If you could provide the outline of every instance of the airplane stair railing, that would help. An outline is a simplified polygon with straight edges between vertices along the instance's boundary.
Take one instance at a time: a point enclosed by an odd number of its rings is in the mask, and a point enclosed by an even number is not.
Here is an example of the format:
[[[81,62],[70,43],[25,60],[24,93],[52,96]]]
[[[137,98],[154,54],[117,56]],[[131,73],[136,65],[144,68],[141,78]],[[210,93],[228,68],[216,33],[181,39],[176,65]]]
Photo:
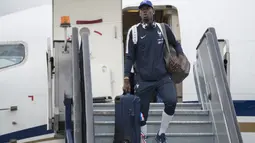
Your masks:
[[[94,135],[94,125],[93,106],[92,89],[91,72],[90,55],[89,40],[89,36],[90,32],[88,28],[84,27],[85,28],[80,29],[81,42],[81,46],[80,53],[82,56],[82,60],[81,69],[83,69],[83,71],[81,74],[82,76],[81,80],[83,81],[83,85],[85,98],[84,97],[85,106],[84,106],[86,125],[86,132],[83,133],[83,135],[86,135],[86,143],[93,143],[95,142]]]
[[[74,27],[72,30],[72,39],[64,40],[53,40],[53,47],[52,51],[53,55],[51,57],[51,49],[49,50],[47,59],[48,61],[49,90],[48,113],[48,129],[54,130],[58,135],[62,136],[65,134],[66,124],[67,115],[66,111],[67,107],[64,105],[65,95],[73,100],[73,105],[71,106],[72,112],[72,121],[74,121],[73,127],[74,141],[76,143],[84,143],[86,139],[87,141],[86,134],[90,135],[93,132],[86,132],[86,128],[90,128],[93,123],[86,125],[86,121],[91,122],[93,115],[93,103],[105,103],[113,101],[110,97],[96,97],[92,99],[90,65],[90,56],[88,46],[88,33],[84,33],[84,29],[78,32],[78,28]]]
[[[80,79],[81,75],[80,69],[80,61],[81,61],[79,57],[80,52],[79,51],[79,45],[78,32],[78,28],[72,28],[72,69],[72,73],[73,93],[72,91],[73,97],[73,123],[74,133],[73,131],[74,138],[74,142],[77,143],[82,143],[85,138],[84,139],[82,133],[85,132],[85,124],[84,120],[82,120],[84,116],[83,106],[84,104],[83,96],[80,96],[83,95],[85,95],[81,93],[81,89],[83,89],[81,85],[82,84]]]
[[[89,35],[89,29],[85,28],[80,29],[80,33],[78,32],[78,28],[74,27],[72,29],[72,39],[67,41],[65,40],[54,40],[53,43],[55,51],[54,59],[55,67],[54,79],[55,84],[54,97],[54,117],[49,119],[51,124],[53,124],[52,128],[56,133],[60,135],[64,135],[67,143],[94,143],[94,138],[93,103],[91,81],[90,56],[88,39]]]
[[[243,143],[237,120],[235,111],[227,79],[226,73],[224,68],[223,61],[221,54],[215,30],[214,28],[208,28],[202,37],[198,46],[197,45],[197,50],[196,61],[193,66],[194,76],[197,91],[199,99],[202,105],[203,109],[209,110],[209,117],[213,124],[213,132],[215,135],[214,143]]]
[[[73,118],[74,126],[74,142],[77,143],[94,143],[94,126],[93,105],[92,91],[91,80],[91,70],[90,63],[89,40],[89,29],[84,27],[85,28],[80,29],[80,35],[81,39],[80,50],[79,47],[79,43],[78,28],[74,27],[73,29],[72,27],[72,43],[73,51],[72,59],[73,89],[74,112],[74,120]]]

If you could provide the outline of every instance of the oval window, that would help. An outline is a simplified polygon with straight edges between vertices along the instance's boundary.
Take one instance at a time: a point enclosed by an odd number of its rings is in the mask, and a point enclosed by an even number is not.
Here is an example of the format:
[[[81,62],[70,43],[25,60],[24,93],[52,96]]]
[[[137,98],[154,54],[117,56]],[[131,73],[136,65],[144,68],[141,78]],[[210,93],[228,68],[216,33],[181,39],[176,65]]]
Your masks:
[[[23,44],[17,43],[19,44],[0,44],[0,69],[6,68],[11,66],[19,64],[24,60],[25,56],[25,51],[26,53],[25,46]]]

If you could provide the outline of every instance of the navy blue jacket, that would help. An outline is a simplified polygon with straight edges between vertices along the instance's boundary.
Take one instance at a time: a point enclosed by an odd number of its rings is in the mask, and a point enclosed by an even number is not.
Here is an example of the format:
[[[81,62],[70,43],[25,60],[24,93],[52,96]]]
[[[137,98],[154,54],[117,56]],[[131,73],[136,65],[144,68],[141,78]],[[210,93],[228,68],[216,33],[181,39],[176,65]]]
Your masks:
[[[137,28],[138,39],[137,44],[134,44],[132,38],[132,32],[131,27],[129,30],[127,35],[126,46],[125,62],[124,69],[124,76],[128,78],[131,71],[132,66],[135,64],[135,71],[137,79],[137,80],[146,81],[156,81],[161,79],[168,74],[166,69],[163,52],[164,48],[164,39],[162,33],[155,23],[153,26],[147,27],[143,24],[139,24]],[[176,40],[175,37],[170,28],[166,23],[165,25],[166,31],[169,43],[170,44],[176,49],[177,53],[183,53],[182,49],[180,45]]]

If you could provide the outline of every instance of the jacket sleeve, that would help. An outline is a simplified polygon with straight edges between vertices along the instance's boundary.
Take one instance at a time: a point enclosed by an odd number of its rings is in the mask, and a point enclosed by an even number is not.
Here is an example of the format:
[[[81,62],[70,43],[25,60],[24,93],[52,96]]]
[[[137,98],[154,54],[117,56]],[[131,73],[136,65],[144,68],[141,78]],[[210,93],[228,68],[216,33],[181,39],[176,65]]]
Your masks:
[[[169,25],[167,24],[165,24],[166,31],[168,39],[169,44],[171,44],[175,49],[178,54],[183,54],[183,52],[182,48],[180,44],[176,39]]]
[[[134,45],[135,46],[132,39],[132,31],[131,27],[128,31],[128,33],[126,39],[125,55],[124,62],[124,77],[129,77],[131,70],[132,67],[135,61],[135,52],[134,47],[135,49]]]

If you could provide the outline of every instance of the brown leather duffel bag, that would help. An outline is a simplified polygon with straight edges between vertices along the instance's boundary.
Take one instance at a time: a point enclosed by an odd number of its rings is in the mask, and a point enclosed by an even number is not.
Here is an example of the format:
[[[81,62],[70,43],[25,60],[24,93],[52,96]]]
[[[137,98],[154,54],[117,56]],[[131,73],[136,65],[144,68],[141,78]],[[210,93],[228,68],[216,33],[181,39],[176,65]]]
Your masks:
[[[161,25],[162,30],[165,42],[166,43],[164,52],[164,56],[166,64],[166,65],[168,72],[172,74],[172,78],[173,82],[177,83],[181,83],[189,74],[190,70],[190,63],[185,54],[181,54],[177,56],[177,54],[174,48],[170,45],[169,45],[167,36],[166,32],[165,25],[164,23],[159,24]]]

